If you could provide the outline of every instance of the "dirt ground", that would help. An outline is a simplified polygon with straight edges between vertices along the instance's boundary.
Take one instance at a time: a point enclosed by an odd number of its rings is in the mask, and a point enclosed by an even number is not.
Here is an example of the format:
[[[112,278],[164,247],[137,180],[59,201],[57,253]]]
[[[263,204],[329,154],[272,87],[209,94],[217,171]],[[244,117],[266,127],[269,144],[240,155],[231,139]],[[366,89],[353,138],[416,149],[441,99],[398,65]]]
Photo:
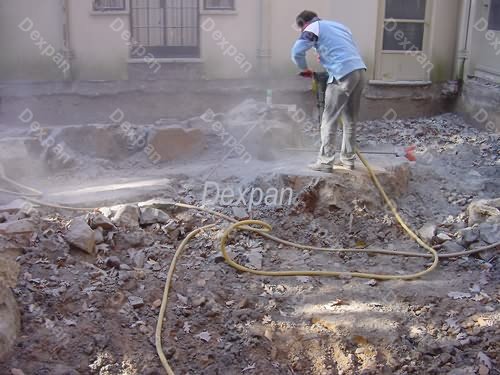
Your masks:
[[[225,264],[219,249],[221,233],[229,224],[206,213],[184,209],[166,209],[145,223],[143,214],[123,222],[116,210],[103,207],[85,215],[85,221],[103,236],[98,242],[95,255],[84,253],[68,243],[68,224],[82,213],[37,206],[27,214],[20,212],[3,213],[3,223],[28,217],[37,227],[32,234],[0,235],[4,257],[15,259],[20,266],[18,282],[13,290],[20,309],[22,329],[13,349],[0,365],[0,374],[101,374],[164,374],[154,346],[154,335],[164,284],[175,249],[190,231],[213,222],[217,226],[195,237],[181,258],[176,271],[162,336],[167,357],[177,374],[423,374],[484,375],[500,373],[500,330],[498,248],[477,256],[443,260],[436,271],[413,281],[379,281],[353,278],[291,277],[264,277],[239,272]],[[500,213],[492,200],[500,196],[499,136],[470,128],[458,115],[446,114],[438,117],[407,120],[363,122],[357,134],[361,150],[416,144],[418,161],[409,166],[409,182],[395,200],[404,218],[443,252],[461,251],[498,242]],[[292,204],[275,207],[261,205],[253,207],[212,205],[215,210],[242,218],[248,216],[271,223],[274,235],[301,243],[325,247],[383,248],[390,250],[423,251],[403,233],[372,187],[363,187],[373,192],[338,204],[323,205],[327,175],[317,173],[310,176],[310,183],[296,190]],[[360,271],[399,275],[417,272],[429,266],[429,259],[361,254],[301,251],[243,232],[232,235],[229,248],[234,258],[258,270],[321,270]],[[92,179],[126,177],[131,164],[139,177],[172,177],[177,200],[190,204],[200,204],[206,174],[173,162],[160,168],[149,165],[143,158],[113,163],[96,160]],[[277,162],[275,157],[262,160],[244,170],[234,157],[220,163],[218,181],[244,180],[245,186],[274,186],[265,171]],[[39,186],[88,186],[89,172],[78,165],[39,182]],[[207,163],[206,172],[226,153],[213,147],[216,137],[211,137],[207,147],[214,150],[199,162]],[[487,215],[475,216],[474,203],[483,200],[491,209]],[[315,154],[297,151],[294,155],[307,164]],[[225,114],[222,121],[229,127],[234,114]],[[285,114],[278,121],[287,122]]]

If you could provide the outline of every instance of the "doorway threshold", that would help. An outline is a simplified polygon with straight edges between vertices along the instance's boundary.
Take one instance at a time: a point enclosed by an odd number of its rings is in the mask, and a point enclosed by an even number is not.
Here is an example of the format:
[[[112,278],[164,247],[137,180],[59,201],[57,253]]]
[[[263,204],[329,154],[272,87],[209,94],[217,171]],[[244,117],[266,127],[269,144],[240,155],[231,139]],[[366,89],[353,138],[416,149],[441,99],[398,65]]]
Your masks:
[[[369,80],[368,84],[375,86],[384,86],[411,87],[415,87],[428,86],[432,85],[432,81],[424,81],[420,80],[414,81],[393,81],[373,80]]]

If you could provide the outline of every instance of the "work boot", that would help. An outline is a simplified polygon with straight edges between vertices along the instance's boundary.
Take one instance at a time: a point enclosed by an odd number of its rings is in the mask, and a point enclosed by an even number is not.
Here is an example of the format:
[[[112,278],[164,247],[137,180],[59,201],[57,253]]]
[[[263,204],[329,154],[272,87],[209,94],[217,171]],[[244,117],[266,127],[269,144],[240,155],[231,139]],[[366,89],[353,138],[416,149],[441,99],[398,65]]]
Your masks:
[[[348,170],[353,170],[355,169],[355,165],[354,161],[345,161],[341,162],[342,167]]]
[[[350,170],[354,170],[355,168],[355,159],[343,159],[341,158],[340,162],[343,169]]]
[[[308,165],[308,168],[313,169],[311,170],[327,173],[331,173],[333,172],[333,168],[332,165],[328,164],[320,163],[321,162],[318,162]]]

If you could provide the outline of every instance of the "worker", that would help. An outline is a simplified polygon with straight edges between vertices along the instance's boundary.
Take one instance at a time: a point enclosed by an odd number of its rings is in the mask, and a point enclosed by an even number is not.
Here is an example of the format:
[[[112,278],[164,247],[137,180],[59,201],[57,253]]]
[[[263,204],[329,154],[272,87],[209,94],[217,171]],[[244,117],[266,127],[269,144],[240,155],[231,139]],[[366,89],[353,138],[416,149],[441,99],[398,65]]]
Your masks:
[[[341,165],[350,170],[354,169],[356,134],[356,124],[359,112],[361,96],[365,83],[365,76],[366,66],[353,39],[351,31],[345,26],[339,23],[320,19],[315,12],[305,10],[297,16],[296,22],[301,31],[301,35],[292,48],[292,60],[302,70],[300,75],[306,77],[312,77],[313,73],[308,67],[306,60],[306,52],[314,47],[318,55],[319,61],[329,74],[329,78],[326,91],[325,106],[321,124],[321,146],[318,157],[317,162],[309,166],[312,170],[324,172],[333,172],[336,150],[336,137],[339,120],[343,122],[343,138],[340,156]]]

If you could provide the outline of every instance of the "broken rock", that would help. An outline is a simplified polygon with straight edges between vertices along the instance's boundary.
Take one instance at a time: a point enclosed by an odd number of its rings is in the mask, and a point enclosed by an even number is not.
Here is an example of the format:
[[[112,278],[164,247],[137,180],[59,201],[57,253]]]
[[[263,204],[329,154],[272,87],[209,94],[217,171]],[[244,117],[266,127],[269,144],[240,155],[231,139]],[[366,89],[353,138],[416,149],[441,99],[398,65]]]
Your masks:
[[[112,221],[109,219],[104,215],[100,213],[99,213],[92,216],[91,215],[90,221],[90,225],[92,229],[102,228],[103,230],[107,231],[111,230],[116,229],[116,228]]]
[[[16,286],[20,267],[18,263],[14,261],[8,259],[2,258],[0,261],[0,285],[7,288],[13,288]]]
[[[466,245],[469,245],[479,240],[480,232],[478,227],[468,227],[470,228],[465,228],[458,231],[458,234],[461,239],[462,243]]]
[[[34,205],[29,202],[26,201],[21,199],[16,199],[8,204],[1,206],[0,207],[0,213],[6,213],[13,214],[18,212],[19,211],[27,212],[32,211],[30,210],[34,208]]]
[[[116,256],[111,256],[106,259],[106,266],[108,266],[110,268],[114,268],[119,270],[120,268],[121,263],[120,259]]]
[[[18,307],[12,291],[4,284],[0,281],[0,354],[0,360],[4,359],[6,356],[12,349],[20,330],[20,316]]]
[[[128,301],[133,308],[139,308],[143,306],[144,306],[144,301],[142,298],[134,296],[129,296],[128,299]]]
[[[252,249],[248,254],[248,265],[252,268],[258,270],[262,270],[263,256],[261,253],[258,249]]]
[[[486,222],[482,223],[479,227],[481,240],[489,244],[494,244],[500,242],[500,223]]]
[[[249,216],[247,212],[244,208],[238,207],[232,207],[232,209],[233,215],[236,219],[241,220],[248,218]]]
[[[149,225],[157,223],[166,224],[171,220],[170,216],[164,212],[158,209],[148,207],[140,209],[140,225]]]
[[[436,237],[439,243],[443,243],[451,240],[451,237],[449,236],[445,233],[439,233]]]
[[[141,215],[139,207],[136,205],[124,205],[119,207],[117,211],[112,220],[115,225],[122,227],[138,227]]]
[[[22,219],[24,220],[19,220],[0,224],[0,234],[5,234],[9,235],[22,234],[31,233],[36,231],[36,226],[31,220],[27,219]]]
[[[146,239],[144,231],[131,231],[126,233],[122,232],[118,233],[115,237],[115,241],[117,245],[117,250],[125,250],[138,247],[143,245]]]
[[[90,254],[95,254],[95,248],[96,240],[94,231],[90,227],[87,223],[84,217],[80,217],[72,220],[70,224],[69,229],[65,236],[66,241],[73,246]]]
[[[469,226],[473,226],[475,224],[479,224],[485,221],[492,216],[500,216],[500,198],[489,200],[481,200],[473,202],[469,205],[468,209],[468,213],[469,217],[468,224]]]
[[[144,251],[140,250],[133,255],[133,259],[134,263],[137,268],[144,268],[145,260],[146,257]]]
[[[465,248],[457,243],[453,241],[447,241],[442,245],[442,249],[447,253],[452,253],[461,252],[465,251]]]
[[[95,238],[96,244],[100,244],[104,242],[104,235],[102,227],[98,227],[96,228],[98,229],[94,230],[95,234]]]
[[[423,226],[418,232],[419,235],[425,242],[430,243],[434,237],[437,229],[436,225],[428,223]]]

